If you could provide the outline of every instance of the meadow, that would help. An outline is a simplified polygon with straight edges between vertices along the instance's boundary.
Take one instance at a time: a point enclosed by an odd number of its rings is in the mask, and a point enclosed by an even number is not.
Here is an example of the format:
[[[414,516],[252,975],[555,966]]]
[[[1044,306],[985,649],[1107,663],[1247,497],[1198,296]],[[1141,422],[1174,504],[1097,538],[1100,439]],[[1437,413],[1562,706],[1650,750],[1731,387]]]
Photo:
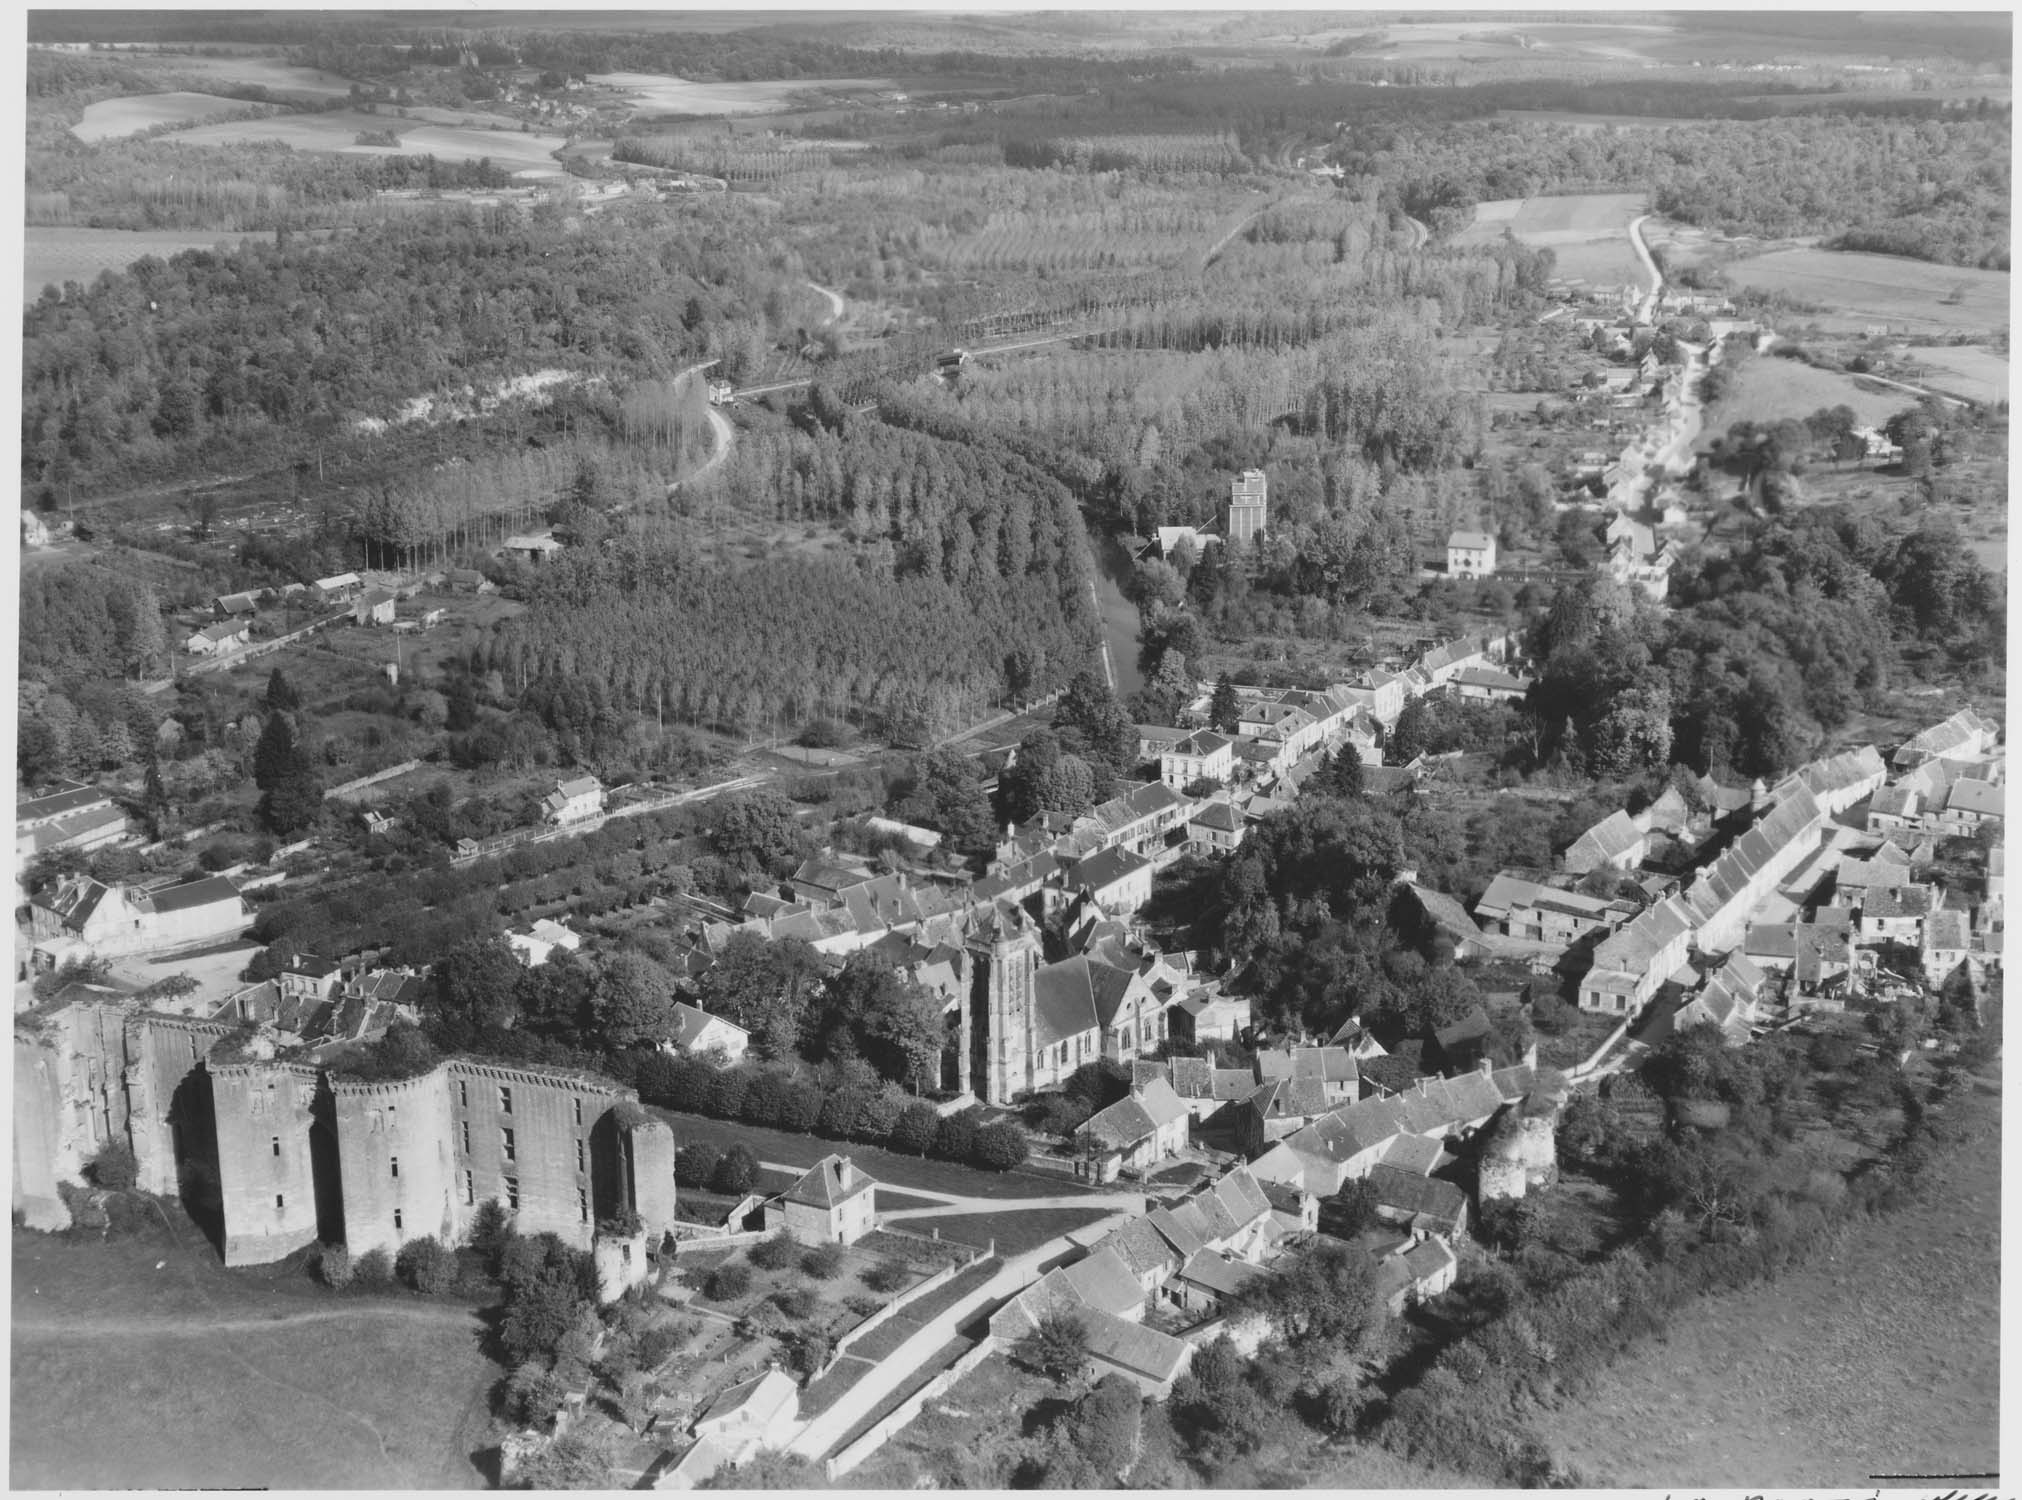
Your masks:
[[[214,80],[217,84],[261,87],[274,94],[317,100],[347,97],[352,85],[349,79],[317,69],[293,65],[271,55],[196,56],[176,54],[163,58],[165,65],[180,75],[193,75]]]
[[[1818,410],[1844,404],[1854,409],[1863,424],[1881,426],[1893,415],[1916,404],[1916,398],[1909,393],[1880,387],[1865,388],[1858,377],[1813,367],[1796,360],[1767,355],[1750,357],[1733,367],[1730,389],[1707,412],[1701,432],[1705,442],[1722,434],[1736,421],[1772,422],[1786,418],[1800,419]]]
[[[1627,232],[1629,224],[1646,210],[1645,196],[1640,194],[1580,194],[1478,203],[1473,224],[1452,238],[1456,246],[1495,244],[1508,232],[1527,245],[1552,248],[1556,257],[1556,273],[1605,287],[1631,283],[1643,288],[1648,282]]]
[[[521,177],[562,177],[563,170],[552,154],[564,145],[563,137],[519,131],[493,131],[438,124],[391,115],[345,110],[202,126],[175,134],[176,142],[198,146],[228,146],[257,141],[279,141],[301,151],[404,156],[433,155],[445,161],[473,161],[486,158]],[[357,145],[360,132],[378,133],[393,131],[402,143],[397,147]]]
[[[245,101],[209,94],[181,91],[101,100],[86,106],[78,123],[71,127],[73,135],[88,142],[122,138],[161,126],[190,123],[250,108]]]
[[[201,1242],[178,1244],[163,1234],[94,1243],[16,1230],[12,1239],[11,1486],[15,1488],[479,1488],[483,1479],[469,1455],[486,1444],[485,1393],[501,1372],[479,1351],[479,1321],[468,1306],[424,1301],[406,1294],[337,1296],[320,1291],[294,1266],[227,1271]]]
[[[1926,377],[1918,382],[1941,392],[1984,403],[2009,399],[2011,370],[2007,355],[1983,346],[1932,346],[1915,348],[1910,356],[1927,370]]]
[[[1817,1262],[1758,1289],[1708,1300],[1675,1318],[1671,1334],[1617,1364],[1593,1393],[1537,1421],[1553,1453],[1593,1487],[1871,1487],[1877,1475],[1993,1471],[1998,1465],[2000,1276],[2000,1136],[1997,1099],[1975,1094],[1973,1135],[1935,1166],[1924,1201],[1889,1218],[1855,1224]]]
[[[617,91],[634,102],[641,113],[662,112],[703,116],[774,113],[785,109],[793,97],[814,92],[875,90],[893,87],[888,79],[804,79],[740,82],[698,82],[665,75],[618,72],[589,76],[590,84]]]
[[[1730,285],[1774,291],[1830,310],[1831,315],[1814,318],[1822,329],[1856,331],[1871,325],[1885,325],[1891,332],[1936,333],[2005,329],[2009,319],[2009,278],[2007,273],[1933,264],[1889,256],[1794,247],[1735,260],[1723,267]]]
[[[26,301],[36,300],[46,284],[60,287],[71,279],[88,286],[102,271],[123,269],[147,254],[165,258],[181,251],[235,245],[245,236],[176,230],[128,230],[38,226],[25,228],[24,275]]]

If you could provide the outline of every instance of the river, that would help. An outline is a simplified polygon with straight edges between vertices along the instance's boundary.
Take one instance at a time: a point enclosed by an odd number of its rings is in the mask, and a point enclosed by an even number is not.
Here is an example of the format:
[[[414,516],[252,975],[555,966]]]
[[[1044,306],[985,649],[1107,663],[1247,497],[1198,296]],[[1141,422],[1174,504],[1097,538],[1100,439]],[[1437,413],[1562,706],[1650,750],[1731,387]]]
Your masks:
[[[1096,563],[1095,588],[1103,641],[1109,655],[1116,697],[1124,701],[1144,685],[1138,665],[1139,611],[1125,596],[1121,584],[1132,568],[1126,551],[1116,539],[1089,529],[1090,549]]]

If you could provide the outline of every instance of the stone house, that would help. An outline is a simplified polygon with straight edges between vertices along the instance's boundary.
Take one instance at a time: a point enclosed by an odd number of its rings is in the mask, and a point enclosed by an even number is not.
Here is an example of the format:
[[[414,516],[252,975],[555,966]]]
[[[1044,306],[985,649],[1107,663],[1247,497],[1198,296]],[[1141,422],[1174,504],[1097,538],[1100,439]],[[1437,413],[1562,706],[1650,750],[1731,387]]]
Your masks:
[[[850,1157],[834,1154],[824,1157],[767,1209],[767,1227],[783,1226],[793,1238],[805,1244],[853,1244],[875,1227],[875,1182],[854,1165]]]

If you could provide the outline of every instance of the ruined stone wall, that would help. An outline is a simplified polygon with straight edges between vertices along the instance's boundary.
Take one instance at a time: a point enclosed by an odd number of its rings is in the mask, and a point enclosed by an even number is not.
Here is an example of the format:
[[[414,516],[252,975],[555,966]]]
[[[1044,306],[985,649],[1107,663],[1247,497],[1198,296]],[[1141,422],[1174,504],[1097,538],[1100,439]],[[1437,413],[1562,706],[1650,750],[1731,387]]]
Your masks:
[[[217,1133],[219,1178],[225,1228],[224,1259],[228,1266],[271,1263],[316,1240],[318,1229],[316,1185],[310,1135],[320,1072],[307,1065],[269,1062],[245,1062],[210,1067]]]
[[[12,1208],[31,1229],[54,1230],[68,1226],[69,1216],[58,1194],[57,1183],[76,1178],[81,1164],[73,1144],[66,1146],[61,1062],[59,1050],[50,1040],[17,1030],[15,1036],[13,1088],[13,1175]]]
[[[458,1185],[458,1211],[467,1216],[475,1203],[494,1197],[507,1207],[521,1233],[552,1232],[576,1248],[590,1249],[597,1219],[617,1214],[627,1205],[623,1145],[608,1115],[615,1106],[634,1098],[632,1092],[609,1080],[582,1073],[537,1070],[456,1058],[445,1065]]]
[[[664,1120],[650,1119],[629,1125],[626,1136],[630,1166],[632,1207],[639,1215],[649,1240],[656,1241],[673,1227],[677,1214],[674,1168],[676,1144],[672,1129]]]
[[[205,1057],[234,1028],[221,1023],[142,1012],[129,1018],[129,1060],[124,1077],[129,1110],[129,1134],[139,1168],[138,1187],[161,1196],[175,1196],[179,1187],[173,1115],[177,1093]]]
[[[388,1083],[332,1082],[345,1240],[354,1257],[377,1247],[396,1252],[407,1241],[431,1235],[454,1244],[463,1226],[452,1200],[455,1186],[451,1112],[443,1065],[417,1078]]]
[[[1557,1181],[1556,1136],[1557,1111],[1533,1114],[1514,1109],[1500,1122],[1479,1163],[1478,1192],[1483,1202],[1503,1198],[1522,1199],[1528,1192],[1548,1187]]]

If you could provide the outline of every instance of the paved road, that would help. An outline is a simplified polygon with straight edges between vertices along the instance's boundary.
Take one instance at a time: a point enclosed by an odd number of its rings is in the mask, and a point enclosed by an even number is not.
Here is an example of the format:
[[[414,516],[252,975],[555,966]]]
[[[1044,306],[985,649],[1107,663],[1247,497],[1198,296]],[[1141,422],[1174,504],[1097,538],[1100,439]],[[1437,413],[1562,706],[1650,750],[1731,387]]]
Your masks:
[[[1008,1261],[994,1277],[928,1323],[839,1398],[836,1404],[810,1421],[787,1446],[787,1451],[818,1461],[854,1427],[979,1313],[991,1311],[1039,1278],[1041,1265],[1072,1248],[1076,1241],[1064,1235]],[[1124,1211],[1090,1228],[1105,1233],[1136,1215]]]
[[[1642,227],[1652,215],[1645,214],[1632,221],[1628,233],[1633,248],[1651,281],[1651,286],[1638,310],[1637,321],[1643,323],[1651,322],[1656,301],[1663,287],[1663,279],[1642,237]]]

